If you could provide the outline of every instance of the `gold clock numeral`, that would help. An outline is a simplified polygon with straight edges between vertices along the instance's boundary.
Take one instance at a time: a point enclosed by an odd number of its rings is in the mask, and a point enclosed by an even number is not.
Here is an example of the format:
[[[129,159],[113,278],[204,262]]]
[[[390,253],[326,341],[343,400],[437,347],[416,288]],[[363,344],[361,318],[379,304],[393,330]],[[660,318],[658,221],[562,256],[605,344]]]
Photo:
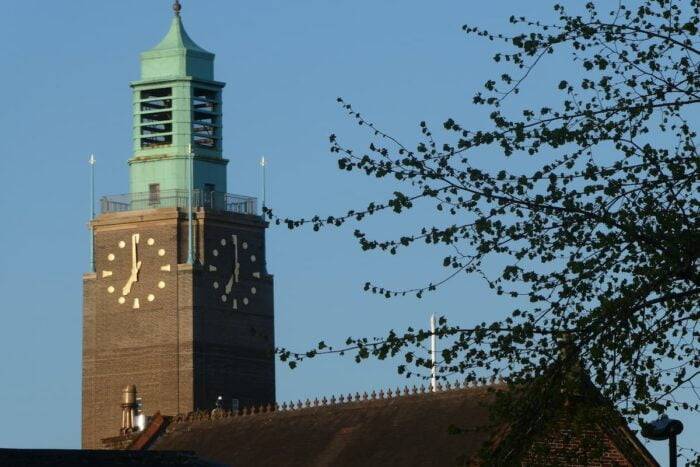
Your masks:
[[[171,270],[171,265],[169,264],[167,265],[161,266],[160,270],[166,272],[170,272]]]
[[[139,309],[140,307],[140,302],[138,298],[135,298],[133,302],[133,309]]]
[[[102,278],[105,278],[110,277],[114,274],[112,273],[114,272],[105,270],[103,271],[102,272]]]
[[[236,310],[238,309],[238,303],[237,299],[234,299],[233,302],[233,309]]]
[[[259,272],[254,272],[252,275],[254,278],[259,279],[261,278],[261,273]]]
[[[209,271],[211,272],[215,272],[219,270],[218,269],[216,266],[210,265],[209,267]]]

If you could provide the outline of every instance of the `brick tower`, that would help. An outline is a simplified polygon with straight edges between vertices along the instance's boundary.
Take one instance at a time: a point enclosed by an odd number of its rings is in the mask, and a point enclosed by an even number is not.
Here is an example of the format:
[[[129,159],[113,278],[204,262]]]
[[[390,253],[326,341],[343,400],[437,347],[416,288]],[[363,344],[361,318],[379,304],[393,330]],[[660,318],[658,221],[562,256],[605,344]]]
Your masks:
[[[82,448],[102,448],[101,439],[119,435],[121,415],[120,399],[124,386],[136,385],[146,416],[159,411],[166,416],[214,407],[218,396],[222,396],[225,407],[275,402],[273,282],[265,267],[265,222],[258,213],[256,199],[228,194],[226,172],[228,161],[222,155],[222,83],[214,80],[214,55],[196,45],[184,30],[177,1],[171,28],[159,45],[141,55],[141,80],[132,83],[134,118],[134,154],[130,161],[130,194],[101,198],[101,214],[93,220],[94,271],[84,275],[82,418]]]

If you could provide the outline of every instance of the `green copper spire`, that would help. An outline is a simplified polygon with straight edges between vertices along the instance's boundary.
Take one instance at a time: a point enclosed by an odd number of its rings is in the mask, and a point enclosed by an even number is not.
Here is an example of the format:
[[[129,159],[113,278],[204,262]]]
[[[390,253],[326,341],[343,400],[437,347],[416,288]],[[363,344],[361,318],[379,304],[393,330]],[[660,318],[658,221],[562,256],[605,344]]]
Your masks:
[[[142,80],[174,76],[190,76],[203,79],[213,80],[213,73],[214,55],[197,45],[188,35],[183,25],[180,14],[181,7],[178,2],[174,7],[175,12],[169,32],[157,46],[141,55],[142,69]]]
[[[207,51],[193,41],[185,30],[180,13],[182,6],[177,0],[173,7],[175,13],[169,31],[157,46],[141,54],[141,80],[131,84],[134,91],[134,156],[130,161],[131,193],[162,192],[176,190],[186,191],[189,184],[188,160],[191,149],[194,154],[194,168],[191,182],[194,189],[221,192],[226,192],[226,166],[228,161],[222,157],[222,109],[221,92],[225,84],[214,80],[214,54]]]

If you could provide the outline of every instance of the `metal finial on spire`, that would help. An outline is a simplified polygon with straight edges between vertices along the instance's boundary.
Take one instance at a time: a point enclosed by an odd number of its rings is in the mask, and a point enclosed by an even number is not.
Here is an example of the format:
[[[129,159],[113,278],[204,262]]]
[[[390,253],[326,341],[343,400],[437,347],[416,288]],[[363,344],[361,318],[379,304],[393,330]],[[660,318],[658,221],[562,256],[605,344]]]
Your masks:
[[[181,11],[182,7],[179,1],[180,0],[175,0],[175,2],[173,5],[173,9],[175,13],[176,16],[179,16]]]

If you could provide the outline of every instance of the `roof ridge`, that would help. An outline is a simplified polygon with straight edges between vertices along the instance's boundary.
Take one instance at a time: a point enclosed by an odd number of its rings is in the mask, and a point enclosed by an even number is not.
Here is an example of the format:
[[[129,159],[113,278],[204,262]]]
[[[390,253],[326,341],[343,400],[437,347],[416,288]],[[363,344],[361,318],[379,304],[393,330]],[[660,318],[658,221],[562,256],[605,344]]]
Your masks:
[[[192,421],[215,420],[226,418],[246,417],[261,414],[295,412],[322,407],[345,406],[352,404],[383,400],[400,399],[421,396],[431,396],[436,394],[469,390],[494,388],[503,385],[503,381],[492,379],[490,383],[479,384],[472,382],[465,381],[461,383],[457,381],[451,384],[448,380],[444,386],[439,382],[434,392],[424,385],[400,388],[375,391],[368,394],[365,390],[361,396],[358,391],[354,395],[350,393],[346,396],[342,394],[337,397],[334,395],[329,398],[323,396],[320,400],[316,396],[312,402],[308,397],[304,403],[300,400],[287,402],[245,407],[235,412],[221,409],[215,409],[211,411],[201,410],[184,414],[180,414],[173,418],[172,425]]]

